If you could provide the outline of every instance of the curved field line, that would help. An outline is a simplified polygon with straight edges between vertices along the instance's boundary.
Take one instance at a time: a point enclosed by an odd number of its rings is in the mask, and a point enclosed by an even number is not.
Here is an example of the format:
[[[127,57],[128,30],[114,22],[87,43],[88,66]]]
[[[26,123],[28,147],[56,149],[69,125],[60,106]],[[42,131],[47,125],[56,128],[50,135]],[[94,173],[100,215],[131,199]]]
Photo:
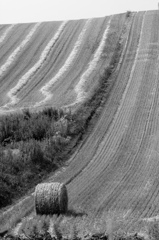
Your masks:
[[[136,85],[134,81],[134,72],[135,66],[137,62],[137,58],[139,51],[139,47],[141,43],[141,41],[140,41],[137,49],[134,63],[132,69],[131,75],[130,77],[121,102],[115,118],[112,124],[109,129],[108,134],[107,132],[106,137],[102,143],[96,154],[96,161],[97,167],[98,168],[94,167],[96,174],[99,173],[98,169],[100,164],[100,169],[102,168],[102,170],[106,163],[105,160],[106,159],[102,156],[107,156],[106,160],[107,159],[111,159],[110,158],[111,155],[113,158],[114,153],[118,147],[122,134],[123,130],[124,132],[125,125],[130,115],[130,106],[134,106],[136,99],[137,93],[136,89],[138,89],[139,85],[139,84]],[[127,98],[129,98],[129,94],[131,90],[131,96],[133,92],[132,100],[130,103],[129,100],[127,105],[126,97]],[[83,178],[78,181],[82,182],[85,181],[84,176],[83,177]],[[93,177],[93,174],[90,175],[89,178]],[[100,163],[99,165],[99,159],[101,159]],[[88,171],[84,174],[87,175]],[[97,180],[97,185],[98,183],[98,178]],[[143,28],[143,24],[142,22],[142,26]],[[130,82],[131,80],[131,84],[130,86]],[[119,125],[122,124],[122,126]],[[81,182],[80,185],[82,184]],[[88,188],[90,187],[89,185]]]
[[[131,182],[136,181],[139,174],[139,170],[143,168],[145,165],[145,161],[143,161],[138,167],[139,160],[138,162],[137,158],[140,153],[141,148],[142,150],[142,146],[145,141],[145,134],[146,134],[152,111],[153,109],[155,99],[153,96],[149,111],[148,116],[146,119],[146,123],[144,125],[143,122],[145,120],[144,116],[141,116],[139,120],[140,120],[139,127],[138,129],[139,133],[137,133],[139,136],[134,136],[133,138],[139,137],[141,132],[142,136],[140,138],[140,142],[138,142],[138,149],[134,156],[131,156],[131,153],[130,155],[127,159],[126,164],[128,165],[128,169],[126,173],[122,179],[120,180],[123,181],[118,184],[118,188],[116,188],[117,192],[114,193],[114,200],[116,197],[118,191],[120,195],[121,189],[118,189],[120,185],[122,187],[122,184],[125,182],[129,182],[128,179],[131,179]],[[134,171],[133,169],[134,167],[138,169],[137,170],[134,175]],[[147,103],[145,100],[145,106],[144,104],[143,108],[147,107]],[[130,135],[128,140],[127,138],[127,142],[131,140],[131,136]],[[123,193],[122,191],[121,201],[123,201]],[[137,191],[136,196],[140,195],[140,191],[139,194]],[[111,199],[113,203],[113,196],[111,196]],[[145,183],[141,182],[141,186],[140,187]],[[119,200],[118,198],[118,202],[119,204]],[[154,83],[157,84],[157,82]],[[134,159],[133,161],[131,160]],[[140,169],[139,168],[140,166]],[[125,198],[126,200],[126,197]]]
[[[91,154],[92,153],[94,152],[94,156],[93,153],[91,159],[89,162],[85,162],[84,166],[78,168],[80,169],[67,181],[64,183],[68,184],[74,180],[72,179],[74,179],[80,174],[85,171],[85,170],[87,166],[92,164],[94,162],[94,158],[93,158],[98,149],[98,145],[97,142],[95,146],[94,144],[93,147],[94,151],[91,150]],[[124,46],[119,63],[116,69],[116,71],[119,71],[120,67],[121,64],[124,58],[125,52],[126,54],[126,50],[128,47],[128,42],[130,37],[128,33],[126,40],[124,44]],[[90,149],[92,148],[92,144],[93,144],[91,140],[90,139],[91,144],[90,142],[88,146],[87,144],[87,148]],[[103,123],[97,123],[98,127],[96,128],[99,128],[99,126],[103,128]],[[131,24],[129,24],[126,29],[128,30],[126,31],[130,31],[131,27]],[[104,137],[104,133],[103,135],[101,134],[102,137],[99,142],[100,143]],[[92,139],[94,138],[96,134],[92,133],[94,134],[92,138]],[[106,125],[104,123],[105,128],[107,129]],[[115,92],[114,95],[116,95]],[[124,30],[125,32],[125,29]],[[110,118],[110,115],[109,116]],[[106,130],[105,131],[106,133]],[[76,164],[77,166],[77,163]]]
[[[145,127],[144,128],[142,127],[144,119],[144,116],[141,116],[140,121],[141,124],[139,124],[141,129],[142,129],[142,134],[141,139],[139,144],[138,142],[138,149],[135,155],[133,156],[130,155],[127,159],[126,163],[128,166],[128,168],[125,175],[123,177],[120,182],[117,186],[113,191],[114,192],[113,197],[111,194],[111,198],[110,202],[113,202],[114,200],[114,204],[110,206],[112,207],[116,205],[115,198],[116,200],[116,196],[119,196],[122,191],[121,197],[117,199],[119,200],[118,201],[117,204],[123,203],[123,199],[125,198],[126,199],[127,192],[122,190],[124,187],[123,183],[128,183],[129,186],[130,180],[135,183],[138,179],[140,171],[142,175],[143,166],[144,167],[146,168],[145,163],[145,161],[140,162],[137,157],[138,157],[143,146],[142,146],[145,141],[145,137],[149,123],[150,119],[154,104],[155,99],[153,96],[152,102],[150,106],[149,112]],[[136,199],[135,196],[138,197],[143,194],[140,190],[143,185],[145,185],[145,182],[141,182],[140,186],[139,184],[138,186],[139,190],[137,191],[133,197],[132,202],[132,204],[130,200],[129,204],[132,205],[133,205],[133,200]],[[147,102],[145,100],[145,107]],[[132,162],[132,158],[134,159]],[[143,175],[146,175],[146,171],[145,174]],[[157,84],[157,82],[154,83]],[[128,137],[131,138],[131,137],[132,136]],[[136,170],[136,171],[134,170],[135,168]]]
[[[144,130],[142,130],[143,134],[144,134],[142,137],[142,146],[140,143],[139,149],[136,155],[138,155],[138,158],[137,163],[140,162],[139,159],[140,156],[139,155],[144,145],[144,149],[148,149],[150,148],[148,140],[149,135],[151,135],[155,131],[153,126],[156,125],[154,121],[156,121],[153,116],[155,116],[155,109],[157,108],[156,97],[158,100],[158,84],[157,77],[156,75],[154,82],[153,80],[152,85],[150,79],[149,86],[151,87],[152,91],[151,97],[152,99],[150,107],[150,109],[148,109],[148,107],[149,103],[147,101],[149,101],[149,96],[147,99],[147,95],[145,95],[146,101],[145,102],[145,106],[142,107],[148,111],[148,116],[146,120],[146,124]],[[140,177],[142,173],[143,168],[145,169],[144,172],[145,179],[148,179],[149,174],[150,172],[150,168],[153,163],[149,161],[149,159],[151,155],[152,149],[150,149],[148,153],[147,151],[148,157],[146,157],[146,163],[145,165],[145,161],[142,156],[142,160],[143,158],[142,164],[140,163],[139,167],[141,168],[136,171],[136,174],[130,174],[133,176],[129,176],[129,180],[131,177],[131,181],[137,181],[138,178],[136,177]],[[145,181],[139,183],[141,184],[137,186],[139,187],[139,189],[134,196],[137,198],[133,197],[133,199],[137,199],[139,199],[139,203],[138,201],[135,206],[132,202],[132,205],[134,206],[134,210],[136,207],[140,208],[139,205],[140,204],[144,204],[140,202],[140,197],[142,197],[143,192],[140,191],[140,188],[145,186]],[[143,116],[141,116],[140,121],[140,128],[142,128],[142,126],[145,121],[145,117]],[[157,64],[156,62],[156,68],[154,69],[157,69]],[[155,59],[152,59],[152,63],[154,60]],[[147,167],[149,168],[147,172]],[[151,164],[149,167],[148,164]],[[157,62],[159,59],[159,57],[158,59]],[[147,203],[147,198],[146,201]]]
[[[14,28],[15,24],[12,24],[12,25],[8,27],[0,38],[0,44],[5,40],[11,30]]]
[[[40,91],[45,97],[42,101],[35,103],[34,107],[37,107],[42,105],[49,100],[50,100],[53,94],[49,91],[50,87],[60,78],[61,78],[64,73],[69,69],[71,64],[72,64],[76,57],[77,53],[78,52],[80,48],[86,32],[88,27],[90,24],[92,20],[93,19],[88,19],[85,25],[76,42],[74,47],[64,64],[55,76],[47,83],[40,89]]]
[[[131,158],[129,159],[128,157],[128,161],[127,159],[126,164],[128,164],[129,166],[128,170],[129,168],[128,172],[130,171],[133,166],[134,163],[133,162],[130,164],[131,161],[129,160],[133,158]],[[127,176],[129,175],[130,178],[130,176],[129,173],[127,173],[125,177],[125,175],[124,176],[122,179],[116,187],[115,189],[121,192],[121,188],[120,190],[118,189],[119,185],[122,185],[121,181],[123,181],[125,178]],[[144,135],[144,130],[142,133],[142,137],[140,141],[140,145],[139,143],[140,146]],[[113,199],[111,197],[111,199],[113,203]],[[114,190],[111,192],[115,192],[116,191]],[[114,193],[114,195],[118,195],[115,193]],[[136,152],[136,154],[135,157],[137,154]],[[111,185],[110,188],[111,190]]]
[[[156,202],[156,198],[159,198],[159,191],[158,184],[155,184],[151,190],[151,191],[147,197],[146,202],[147,202],[143,210],[142,216],[144,217],[146,215],[152,215],[155,210],[157,210],[156,207],[153,206],[153,202]],[[158,92],[159,88],[159,84],[157,84],[156,88],[155,89],[155,94],[156,96],[154,97],[156,100],[155,106],[152,114],[151,115],[152,118],[149,125],[149,135],[151,136],[155,135],[156,137],[158,133],[157,124],[158,126],[158,115],[156,114],[159,102],[159,96]],[[158,139],[157,140],[155,139],[154,143],[148,142],[148,146],[146,148],[150,149],[149,150],[147,154],[148,155],[147,160],[149,164],[154,161],[149,161],[151,160],[151,156],[153,156],[155,144],[157,143]],[[153,174],[153,176],[157,174],[158,176],[158,171],[159,171],[158,167],[158,163],[156,163],[156,165],[153,171],[153,173],[151,169],[151,175]],[[158,79],[158,75],[157,74],[156,79]],[[151,208],[147,206],[151,206],[152,204],[152,208]],[[158,62],[159,60],[159,55],[158,57]],[[157,158],[158,156],[158,151],[157,153]],[[151,164],[149,167],[150,168]],[[158,83],[158,81],[156,82]],[[157,67],[156,68],[157,70]],[[156,155],[156,152],[155,153]]]
[[[126,52],[126,49],[128,45],[129,35],[128,35],[126,39],[126,41],[124,45],[123,51],[122,52],[121,57],[119,61],[119,63],[117,67],[117,71],[119,71],[120,66],[123,60],[125,52]],[[80,172],[79,170],[76,175],[72,178],[71,177],[71,181],[76,177],[78,177],[76,176],[84,172],[86,168],[87,167],[93,163],[94,161],[94,157],[93,157],[90,162],[81,169],[80,168]],[[67,184],[70,183],[70,179],[68,183],[67,181]],[[96,150],[97,152],[98,148],[98,146]]]
[[[2,76],[5,71],[6,73],[6,71],[11,64],[12,64],[16,57],[19,53],[25,46],[28,43],[35,32],[40,25],[42,23],[37,23],[31,30],[29,33],[21,43],[12,53],[8,58],[6,62],[0,67],[0,77]]]
[[[78,103],[83,101],[86,97],[86,93],[84,91],[84,86],[86,82],[87,81],[88,81],[91,74],[95,69],[101,57],[103,50],[105,46],[105,43],[107,38],[108,32],[110,28],[110,24],[113,17],[114,16],[111,16],[107,25],[106,29],[103,34],[103,36],[99,46],[96,51],[93,57],[93,60],[90,61],[88,65],[89,65],[87,69],[82,75],[80,78],[80,79],[75,88],[75,91],[77,95],[77,98],[75,102],[64,107],[69,107],[74,105]]]
[[[56,33],[49,42],[41,54],[39,59],[35,64],[35,65],[28,70],[19,80],[17,84],[7,93],[7,95],[10,99],[10,102],[8,103],[1,107],[8,107],[11,105],[15,105],[19,100],[16,95],[28,82],[36,72],[40,69],[47,58],[51,50],[51,49],[54,45],[58,39],[68,21],[64,21],[60,26]]]
[[[142,138],[142,142],[144,142],[145,145],[145,143],[145,140],[143,138],[145,134],[147,131],[148,125],[151,119],[150,120],[151,114],[153,117],[152,111],[155,106],[154,107],[154,103],[156,105],[155,101],[155,97],[152,97],[152,102],[150,107],[148,120],[146,124],[146,129],[144,130],[142,130],[143,135],[144,134]],[[128,172],[127,174],[131,180],[131,182],[136,181],[137,181],[137,175],[139,178],[139,174],[141,172],[141,175],[142,173],[140,170],[141,169],[142,170],[143,167],[145,167],[145,161],[142,161],[142,165],[140,164],[139,166],[140,168],[139,171],[136,166],[137,172],[138,173],[134,172],[137,174],[133,175],[134,171],[132,172],[130,172],[132,176],[128,175],[130,174]],[[137,193],[136,191],[136,197],[140,195],[142,195],[142,193],[140,193],[140,188]],[[144,124],[142,124],[145,119],[144,120],[144,115],[141,120],[141,117],[140,120],[141,124],[142,125]],[[141,187],[146,182],[141,182],[139,186]],[[154,84],[156,85],[157,84],[156,80],[157,82],[157,76]],[[146,101],[145,102],[145,108],[148,110],[147,108]],[[121,201],[122,202],[124,198],[124,196],[122,196]],[[151,85],[152,90],[154,87],[154,85]],[[139,150],[143,149],[142,148],[141,146]],[[147,170],[145,173],[149,174],[148,173]],[[138,163],[137,159],[136,162],[137,163]],[[147,147],[145,146],[144,144],[144,147]],[[115,195],[118,196],[118,194]],[[135,199],[135,197],[132,198]],[[121,188],[120,191],[121,193]],[[112,201],[113,203],[113,198]],[[118,202],[117,205],[119,202],[118,200]],[[154,61],[153,59],[152,61]],[[141,126],[141,128],[143,127]],[[126,200],[126,197],[125,198]]]
[[[130,76],[126,87],[121,100],[119,106],[112,123],[111,124],[109,131],[111,134],[113,131],[114,125],[115,125],[119,116],[123,106],[125,102],[125,98],[128,92],[129,87],[130,89],[130,84],[131,84],[134,72],[135,67],[136,65],[139,52],[140,43],[141,41],[141,37],[139,43],[137,47],[136,54],[133,65],[132,67]],[[91,161],[92,164],[93,160],[93,159],[100,158],[100,155],[104,154],[101,152],[105,150],[105,149],[103,150],[104,145],[105,147],[105,137],[100,144],[100,145],[96,153]],[[143,27],[143,22],[142,24],[141,32],[140,36],[141,36]],[[110,150],[112,149],[112,154],[114,154],[114,150],[115,149],[110,148]],[[97,161],[97,165],[98,167],[98,163]],[[109,140],[110,139],[106,140],[109,141]],[[89,165],[88,166],[89,168]]]

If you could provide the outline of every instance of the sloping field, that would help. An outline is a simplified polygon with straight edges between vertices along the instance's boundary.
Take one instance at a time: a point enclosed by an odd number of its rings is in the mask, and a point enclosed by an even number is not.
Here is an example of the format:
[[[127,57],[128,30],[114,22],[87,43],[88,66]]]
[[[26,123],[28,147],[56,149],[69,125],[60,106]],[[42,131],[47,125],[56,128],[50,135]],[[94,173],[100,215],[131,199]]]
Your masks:
[[[1,57],[0,81],[1,87],[0,92],[1,112],[12,108],[16,109],[20,107],[35,107],[47,105],[56,106],[62,106],[74,103],[77,98],[77,90],[75,88],[78,82],[85,81],[89,78],[96,77],[97,73],[93,70],[97,68],[99,76],[99,68],[102,72],[102,64],[107,65],[111,59],[107,60],[107,56],[101,58],[101,55],[104,49],[107,36],[113,22],[112,18],[106,17],[107,18],[85,20],[47,23],[30,24],[20,26],[18,25],[14,26],[9,33],[10,26],[6,29],[7,33],[6,40],[1,43],[0,53]],[[122,27],[124,16],[120,16],[119,21]],[[94,80],[89,90],[91,90],[96,83]],[[14,37],[12,41],[10,40],[12,36]],[[18,29],[21,27],[21,31]],[[79,87],[80,92],[81,87]]]
[[[111,76],[112,86],[97,123],[76,152],[70,160],[69,166],[50,177],[49,181],[55,181],[64,182],[67,186],[69,198],[69,207],[83,211],[94,217],[100,217],[108,212],[139,219],[155,216],[159,214],[159,166],[158,162],[159,154],[159,126],[158,122],[159,90],[159,27],[159,11],[149,11],[145,12],[133,13],[129,20],[124,14],[98,19],[75,21],[70,21],[63,23],[45,23],[33,25],[4,26],[0,28],[2,39],[0,51],[1,58],[0,62],[5,71],[0,76],[0,91],[1,113],[8,111],[13,108],[19,108],[25,106],[58,106],[73,105],[81,101],[90,94],[97,85],[102,70],[109,64],[118,41],[123,42],[123,50],[117,67]],[[34,202],[33,196],[29,196],[3,214],[4,221],[13,214],[26,215],[33,211]],[[7,39],[4,44],[3,38]],[[46,56],[43,51],[47,52]]]

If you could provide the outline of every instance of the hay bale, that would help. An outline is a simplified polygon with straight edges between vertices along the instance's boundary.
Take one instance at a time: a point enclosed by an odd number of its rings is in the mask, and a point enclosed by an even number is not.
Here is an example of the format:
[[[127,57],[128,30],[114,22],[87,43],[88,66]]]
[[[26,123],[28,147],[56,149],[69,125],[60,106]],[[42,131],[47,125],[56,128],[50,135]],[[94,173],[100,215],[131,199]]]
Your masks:
[[[35,207],[36,213],[41,215],[44,214],[57,214],[64,213],[67,211],[68,203],[68,199],[67,190],[65,185],[57,182],[53,182],[55,183],[45,183],[39,184],[36,186],[35,193]]]

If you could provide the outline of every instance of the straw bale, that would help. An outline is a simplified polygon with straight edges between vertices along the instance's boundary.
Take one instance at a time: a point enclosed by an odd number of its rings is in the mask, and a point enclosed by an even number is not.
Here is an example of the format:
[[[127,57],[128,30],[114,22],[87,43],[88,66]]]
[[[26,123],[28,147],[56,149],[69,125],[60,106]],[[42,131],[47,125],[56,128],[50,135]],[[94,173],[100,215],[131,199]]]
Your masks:
[[[35,193],[35,207],[36,213],[41,215],[44,214],[57,214],[64,213],[67,211],[68,203],[68,198],[66,186],[62,183],[55,182],[53,183],[45,183],[39,184],[36,186]]]

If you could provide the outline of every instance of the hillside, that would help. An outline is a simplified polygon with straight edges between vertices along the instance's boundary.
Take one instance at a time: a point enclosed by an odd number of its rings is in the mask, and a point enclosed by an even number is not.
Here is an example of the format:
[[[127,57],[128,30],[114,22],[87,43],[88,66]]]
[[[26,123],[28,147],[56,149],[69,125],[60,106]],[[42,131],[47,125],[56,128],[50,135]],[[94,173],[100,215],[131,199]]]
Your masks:
[[[50,175],[46,181],[55,181],[64,182],[67,186],[69,197],[69,208],[78,209],[94,218],[100,218],[109,212],[136,220],[157,216],[159,212],[159,180],[158,147],[159,133],[158,116],[159,94],[159,71],[158,67],[159,61],[159,11],[148,11],[146,12],[130,13],[115,15],[109,17],[85,20],[31,24],[19,24],[14,26],[0,25],[0,113],[4,114],[19,110],[26,107],[34,111],[47,106],[60,107],[70,107],[72,111],[77,110],[95,94],[105,70],[112,70],[109,75],[107,88],[99,112],[98,118],[93,126],[69,161],[68,165],[55,174]],[[11,216],[22,218],[30,214],[34,215],[34,196],[30,194],[26,199],[1,214],[1,226],[3,227]]]
[[[1,103],[0,110],[2,113],[8,110],[30,107],[36,109],[41,106],[56,106],[58,107],[72,105],[81,101],[85,94],[83,90],[83,85],[85,85],[85,91],[91,92],[97,83],[97,80],[104,67],[108,65],[111,57],[112,52],[110,49],[106,57],[104,54],[107,53],[105,42],[109,31],[120,31],[124,20],[124,16],[119,16],[121,17],[94,19],[59,22],[51,22],[32,24],[20,24],[8,26],[1,26],[1,45],[0,43],[1,66],[0,71],[1,83],[0,93],[1,97],[0,101]]]

